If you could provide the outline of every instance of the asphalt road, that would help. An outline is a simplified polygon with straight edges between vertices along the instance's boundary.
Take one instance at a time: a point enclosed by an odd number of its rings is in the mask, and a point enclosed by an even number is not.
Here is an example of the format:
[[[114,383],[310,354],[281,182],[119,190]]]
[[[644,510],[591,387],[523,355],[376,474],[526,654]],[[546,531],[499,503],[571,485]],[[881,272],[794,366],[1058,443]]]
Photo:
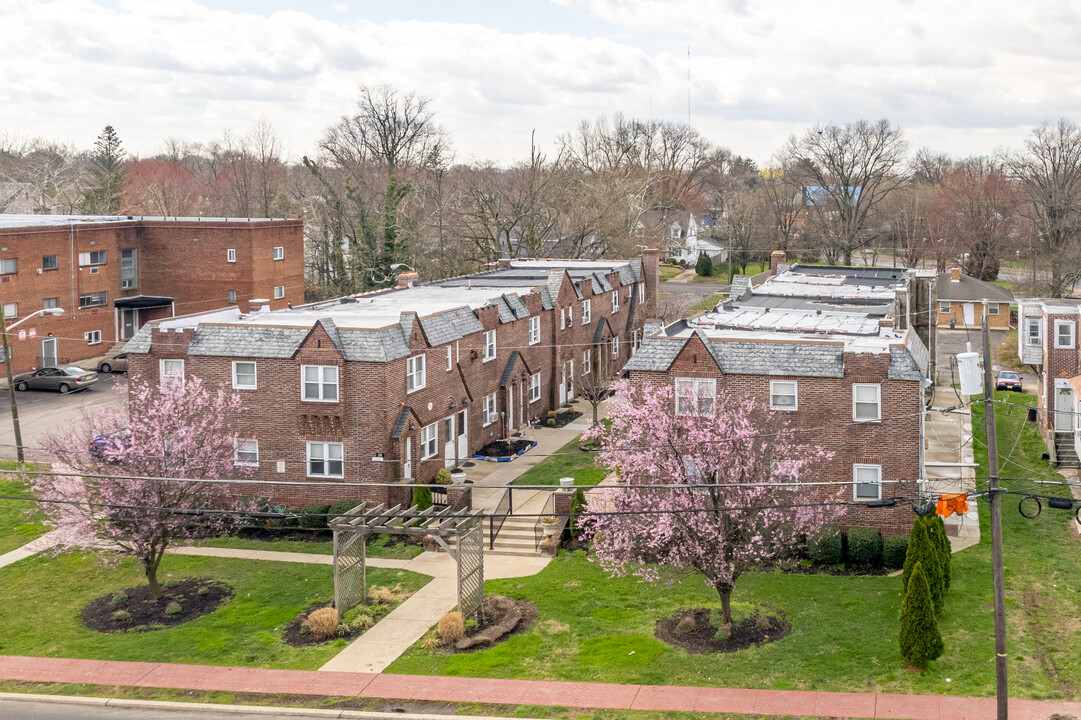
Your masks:
[[[143,708],[112,707],[92,705],[64,704],[43,702],[0,700],[0,718],[7,720],[182,720],[182,718],[197,718],[201,720],[266,720],[271,717],[283,720],[303,717],[289,714],[258,714],[214,712],[191,709],[177,710],[166,710]]]
[[[126,383],[126,374],[99,375],[102,381],[86,389],[65,395],[55,392],[30,390],[16,393],[16,396],[26,460],[49,460],[37,449],[45,434],[79,423],[84,411],[95,411],[110,407],[119,407],[123,397],[122,389]],[[0,391],[0,458],[13,459],[17,458],[10,412],[9,396],[5,385]],[[0,711],[0,718],[5,717]]]

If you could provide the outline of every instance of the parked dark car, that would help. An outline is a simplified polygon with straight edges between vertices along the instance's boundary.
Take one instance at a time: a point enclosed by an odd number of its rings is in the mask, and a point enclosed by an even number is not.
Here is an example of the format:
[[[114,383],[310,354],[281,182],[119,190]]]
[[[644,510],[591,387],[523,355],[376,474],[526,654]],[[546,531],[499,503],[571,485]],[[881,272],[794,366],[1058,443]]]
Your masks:
[[[21,391],[32,389],[58,391],[63,394],[76,390],[83,389],[95,384],[99,381],[98,373],[74,366],[48,366],[31,373],[18,376],[15,380],[15,389]]]
[[[89,442],[88,451],[90,455],[100,460],[107,460],[106,451],[116,451],[121,449],[130,441],[131,433],[127,428],[112,432],[96,436]]]
[[[997,373],[995,383],[996,390],[1008,390],[1022,392],[1022,381],[1018,372],[1006,370],[1002,370]]]

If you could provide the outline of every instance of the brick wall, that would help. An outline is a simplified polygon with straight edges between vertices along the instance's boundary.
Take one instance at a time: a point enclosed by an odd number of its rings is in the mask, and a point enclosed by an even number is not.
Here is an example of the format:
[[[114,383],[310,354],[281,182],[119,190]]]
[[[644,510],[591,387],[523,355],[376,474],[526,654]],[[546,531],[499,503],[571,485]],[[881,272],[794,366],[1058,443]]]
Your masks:
[[[1081,329],[1081,316],[1074,313],[1044,313],[1044,356],[1045,360],[1040,378],[1039,406],[1046,411],[1040,414],[1039,422],[1046,437],[1054,432],[1054,421],[1056,398],[1055,379],[1067,379],[1081,374],[1081,358],[1078,351],[1078,333]],[[1071,322],[1074,326],[1074,342],[1071,348],[1055,348],[1056,321]]]
[[[960,301],[950,301],[950,308],[948,312],[942,312],[942,302],[947,302],[940,299],[937,308],[937,321],[940,328],[948,329],[952,319],[958,328],[965,326],[963,305],[968,304],[973,304],[974,320],[972,327],[981,327],[984,310],[984,302],[978,302],[967,303]],[[988,316],[989,326],[993,328],[1005,329],[1009,327],[1009,314],[1010,302],[991,303],[992,307],[997,306],[999,311],[997,315],[993,314]]]

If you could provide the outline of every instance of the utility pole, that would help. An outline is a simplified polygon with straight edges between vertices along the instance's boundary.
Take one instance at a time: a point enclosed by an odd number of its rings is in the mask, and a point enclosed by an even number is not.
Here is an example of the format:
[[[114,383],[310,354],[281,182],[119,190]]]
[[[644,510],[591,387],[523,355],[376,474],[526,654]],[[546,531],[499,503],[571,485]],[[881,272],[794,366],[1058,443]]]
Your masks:
[[[12,418],[17,457],[20,467],[24,462],[24,451],[16,397],[14,386],[14,379],[12,369],[11,350],[8,339],[6,318],[3,309],[3,303],[0,303],[0,334],[2,334],[2,342],[9,399],[10,413]]]
[[[990,502],[993,574],[996,684],[997,694],[997,720],[1007,720],[1008,712],[1006,633],[1001,515],[1001,497],[999,493],[999,473],[994,394],[995,390],[991,357],[990,335],[987,302],[984,302],[983,322],[984,392],[989,472],[990,476],[988,489]]]

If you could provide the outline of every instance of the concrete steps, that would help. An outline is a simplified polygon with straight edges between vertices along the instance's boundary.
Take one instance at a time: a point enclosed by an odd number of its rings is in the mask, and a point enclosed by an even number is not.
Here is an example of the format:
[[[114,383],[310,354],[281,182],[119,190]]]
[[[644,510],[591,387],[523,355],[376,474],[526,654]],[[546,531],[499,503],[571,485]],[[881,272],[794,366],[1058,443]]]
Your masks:
[[[489,548],[490,538],[490,523],[486,520],[483,527],[484,547],[485,553],[504,555],[536,557],[541,554],[537,549],[534,529],[536,517],[518,518],[511,516],[506,518],[505,522],[497,534],[494,547]],[[448,538],[448,545],[455,547],[455,538]]]
[[[1072,434],[1060,434],[1056,433],[1054,437],[1055,455],[1058,467],[1066,469],[1077,469],[1081,468],[1081,459],[1079,459],[1074,446]]]

